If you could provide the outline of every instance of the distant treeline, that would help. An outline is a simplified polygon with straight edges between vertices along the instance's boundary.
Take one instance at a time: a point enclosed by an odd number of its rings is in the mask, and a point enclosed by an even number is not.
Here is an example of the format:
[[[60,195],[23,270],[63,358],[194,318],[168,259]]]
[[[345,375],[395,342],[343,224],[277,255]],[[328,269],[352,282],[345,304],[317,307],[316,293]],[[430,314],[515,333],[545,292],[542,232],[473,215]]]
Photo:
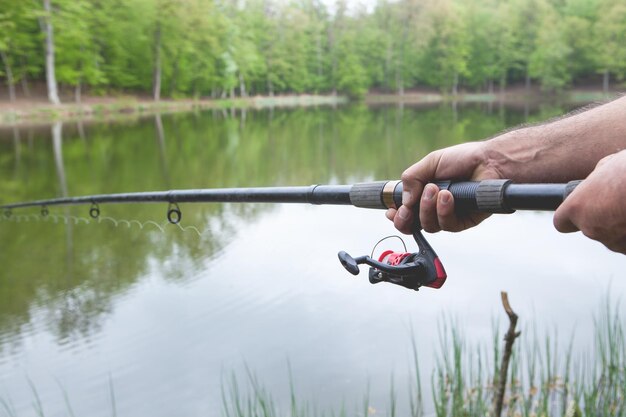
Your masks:
[[[603,77],[603,87],[626,76],[626,1],[617,0],[379,0],[372,9],[348,7],[346,0],[338,0],[331,11],[319,0],[0,0],[0,76],[8,85],[11,99],[19,87],[28,96],[29,82],[48,80],[48,87],[56,89],[56,82],[75,91],[77,101],[85,86],[92,92],[127,91],[152,94],[155,98],[191,96],[215,97],[286,93],[336,93],[360,96],[371,90],[402,93],[407,89],[426,86],[454,94],[461,88],[474,91],[491,91],[511,83],[528,84],[536,82],[545,90],[563,89],[576,80]]]

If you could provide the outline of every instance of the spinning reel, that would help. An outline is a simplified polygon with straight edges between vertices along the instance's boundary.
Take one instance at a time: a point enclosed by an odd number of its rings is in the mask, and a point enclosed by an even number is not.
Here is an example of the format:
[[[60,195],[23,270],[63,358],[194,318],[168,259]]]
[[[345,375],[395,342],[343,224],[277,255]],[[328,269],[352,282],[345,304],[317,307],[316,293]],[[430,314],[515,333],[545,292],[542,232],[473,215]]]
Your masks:
[[[410,289],[417,290],[422,286],[438,289],[443,285],[447,277],[445,270],[440,260],[419,229],[412,234],[419,248],[418,252],[411,253],[405,252],[394,252],[390,250],[384,251],[376,261],[371,256],[361,256],[354,258],[344,251],[338,253],[339,260],[346,270],[354,275],[358,275],[360,271],[358,265],[363,264],[369,265],[369,283],[376,284],[382,282],[387,282],[405,287]]]

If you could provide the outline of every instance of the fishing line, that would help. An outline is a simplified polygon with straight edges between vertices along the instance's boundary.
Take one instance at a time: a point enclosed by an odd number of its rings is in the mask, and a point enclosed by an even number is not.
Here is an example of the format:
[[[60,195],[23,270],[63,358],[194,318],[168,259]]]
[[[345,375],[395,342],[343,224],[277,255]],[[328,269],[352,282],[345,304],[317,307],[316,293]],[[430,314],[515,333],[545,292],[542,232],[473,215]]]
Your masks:
[[[377,242],[374,246],[371,253],[370,257],[374,258],[374,252],[378,245],[384,241],[392,238],[396,238],[399,239],[402,244],[404,248],[404,252],[407,252],[407,248],[405,243],[403,239],[400,236],[396,235],[391,235],[384,237]]]
[[[168,225],[176,226],[176,228],[184,233],[192,232],[199,237],[210,235],[210,228],[206,228],[201,231],[198,227],[192,225],[184,226],[180,223],[181,217],[178,205],[173,208],[176,213],[171,215],[173,221],[167,220],[160,224],[152,220],[141,221],[136,219],[130,219],[116,218],[109,216],[100,216],[98,208],[93,206],[90,210],[90,218],[79,216],[53,213],[43,210],[39,215],[31,213],[29,214],[14,214],[7,211],[4,215],[0,215],[0,221],[17,223],[28,222],[50,222],[56,224],[60,222],[67,224],[71,221],[75,225],[82,224],[103,223],[107,222],[116,227],[124,225],[130,230],[134,225],[143,231],[147,226],[152,226],[161,233],[165,233]],[[98,215],[94,218],[91,214],[98,210]]]

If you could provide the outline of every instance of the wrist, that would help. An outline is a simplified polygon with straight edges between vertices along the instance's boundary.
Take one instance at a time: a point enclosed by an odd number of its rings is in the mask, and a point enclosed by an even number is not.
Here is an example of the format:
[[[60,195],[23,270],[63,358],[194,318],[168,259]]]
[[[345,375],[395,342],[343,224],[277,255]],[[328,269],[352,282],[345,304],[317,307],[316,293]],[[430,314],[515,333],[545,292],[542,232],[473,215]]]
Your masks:
[[[533,127],[528,127],[503,133],[503,134],[484,142],[482,148],[484,164],[487,170],[495,172],[503,179],[510,179],[516,182],[536,182],[529,174],[529,167],[536,163],[541,153],[537,146],[533,142],[533,138],[536,136]],[[534,171],[531,167],[530,172]]]

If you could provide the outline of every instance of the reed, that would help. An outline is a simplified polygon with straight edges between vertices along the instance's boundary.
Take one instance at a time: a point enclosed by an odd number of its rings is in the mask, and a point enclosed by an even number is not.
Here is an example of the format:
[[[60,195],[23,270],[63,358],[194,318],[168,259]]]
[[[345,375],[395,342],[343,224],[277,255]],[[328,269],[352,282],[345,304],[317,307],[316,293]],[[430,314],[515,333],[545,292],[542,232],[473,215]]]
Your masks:
[[[586,354],[575,356],[573,352],[573,335],[565,346],[559,346],[557,330],[539,336],[535,327],[531,325],[524,329],[523,335],[513,349],[509,365],[502,415],[509,417],[626,417],[626,337],[618,306],[607,298],[600,310],[594,317],[595,337],[592,350]],[[494,399],[502,354],[502,336],[497,321],[493,325],[493,339],[486,345],[468,343],[457,321],[447,318],[440,323],[438,329],[438,351],[431,376],[432,412],[424,413],[425,406],[422,394],[422,384],[415,337],[411,329],[411,359],[412,373],[406,385],[408,389],[408,409],[411,417],[433,416],[448,417],[494,416]],[[325,412],[300,401],[296,395],[292,377],[289,371],[290,409],[281,409],[274,400],[270,392],[247,367],[247,379],[241,382],[233,372],[225,384],[222,397],[225,417],[281,417],[356,416],[383,415],[393,417],[399,415],[395,380],[392,374],[386,412],[380,413],[372,408],[369,401],[370,391],[368,382],[362,405],[349,412],[343,404],[339,410]]]

